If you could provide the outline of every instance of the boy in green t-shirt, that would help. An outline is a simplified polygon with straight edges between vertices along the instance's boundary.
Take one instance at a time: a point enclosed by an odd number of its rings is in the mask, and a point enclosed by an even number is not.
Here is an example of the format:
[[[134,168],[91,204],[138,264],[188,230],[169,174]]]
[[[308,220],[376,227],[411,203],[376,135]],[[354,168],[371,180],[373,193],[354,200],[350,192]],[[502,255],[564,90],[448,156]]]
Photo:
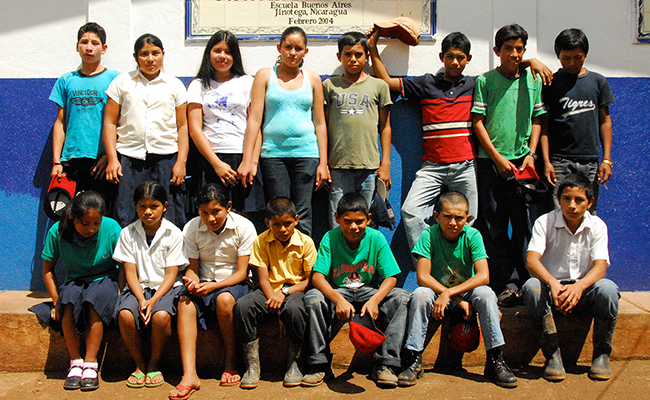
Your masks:
[[[364,70],[370,51],[366,35],[360,32],[347,32],[339,38],[337,56],[344,70],[343,74],[329,78],[323,83],[325,108],[328,132],[328,161],[331,177],[329,196],[330,206],[330,228],[336,227],[334,212],[341,197],[348,192],[361,192],[369,205],[372,201],[377,178],[383,181],[389,190],[391,185],[390,170],[391,128],[388,122],[390,107],[392,103],[388,84],[382,80],[368,75]],[[379,152],[377,136],[378,131],[380,135],[381,149],[381,161]]]
[[[545,111],[541,93],[541,80],[535,81],[534,74],[521,66],[528,35],[521,26],[514,24],[502,27],[496,32],[494,52],[500,57],[500,64],[496,69],[486,72],[477,78],[474,94],[474,102],[471,111],[474,130],[480,144],[477,161],[477,184],[479,203],[479,215],[475,226],[482,234],[489,259],[490,285],[498,294],[499,305],[512,306],[517,303],[518,289],[528,276],[525,266],[526,248],[531,236],[531,226],[527,203],[515,192],[516,183],[513,178],[515,170],[535,165],[535,152],[541,132],[540,117]],[[510,223],[513,235],[508,235]]]
[[[258,325],[271,314],[276,314],[284,326],[290,342],[287,369],[283,381],[284,387],[300,386],[303,377],[296,361],[299,357],[307,322],[307,315],[304,307],[303,296],[308,283],[308,279],[317,255],[313,240],[307,235],[295,229],[300,221],[294,204],[288,197],[276,197],[267,204],[265,223],[269,229],[258,236],[253,244],[249,265],[256,268],[259,276],[260,287],[238,300],[234,308],[234,317],[238,338],[244,345],[244,354],[248,369],[242,378],[240,386],[245,389],[257,388],[260,376]]]
[[[376,364],[371,377],[378,385],[397,386],[397,377],[393,371],[401,368],[400,354],[405,334],[409,294],[401,288],[395,288],[396,276],[400,273],[400,269],[383,234],[367,226],[371,216],[365,199],[360,193],[352,192],[344,195],[339,202],[335,217],[340,226],[328,232],[322,239],[311,279],[314,288],[308,291],[304,298],[310,326],[306,334],[307,361],[310,368],[309,373],[303,377],[302,386],[316,386],[332,375],[330,346],[332,321],[336,318],[347,322],[358,311],[362,317],[368,312],[373,319],[384,323],[386,339],[375,353]]]
[[[398,382],[400,386],[412,386],[422,374],[422,353],[424,349],[427,329],[431,316],[436,319],[443,319],[448,308],[460,307],[464,313],[465,319],[469,319],[475,309],[477,311],[487,354],[484,374],[498,385],[504,387],[517,387],[517,379],[502,359],[501,348],[505,343],[499,323],[499,312],[495,294],[487,285],[490,279],[486,254],[481,235],[478,230],[466,224],[473,218],[468,212],[469,203],[466,197],[458,192],[447,192],[440,197],[436,205],[434,214],[437,224],[425,230],[411,252],[418,259],[417,270],[417,281],[420,286],[413,293],[409,308],[409,319],[408,334],[405,346],[406,353],[410,358],[406,363],[410,366],[399,375]]]

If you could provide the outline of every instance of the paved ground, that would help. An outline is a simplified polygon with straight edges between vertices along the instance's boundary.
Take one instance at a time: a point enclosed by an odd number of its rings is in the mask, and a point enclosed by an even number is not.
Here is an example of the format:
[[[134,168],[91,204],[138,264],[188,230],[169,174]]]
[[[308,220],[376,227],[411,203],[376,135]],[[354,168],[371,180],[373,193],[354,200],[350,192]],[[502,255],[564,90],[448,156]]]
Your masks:
[[[439,399],[545,399],[646,399],[650,397],[650,360],[640,361],[620,361],[611,363],[615,378],[606,382],[593,382],[587,376],[588,366],[579,366],[569,373],[565,382],[552,384],[539,378],[541,371],[540,366],[532,366],[516,372],[519,378],[519,387],[515,389],[503,389],[483,380],[481,367],[471,367],[460,377],[428,371],[414,388],[379,389],[362,374],[337,370],[335,380],[316,388],[283,388],[280,381],[281,377],[265,376],[257,390],[243,391],[237,387],[221,388],[215,379],[203,379],[203,388],[192,396],[192,400],[211,399],[270,399],[274,400],[287,399],[365,399],[382,400],[434,398]],[[165,399],[172,383],[177,384],[179,377],[167,377],[169,383],[154,389],[130,389],[125,386],[123,376],[102,376],[101,387],[95,392],[66,391],[62,390],[63,376],[47,376],[42,373],[0,373],[0,384],[3,389],[0,399],[40,400],[45,399],[101,399],[132,400]]]

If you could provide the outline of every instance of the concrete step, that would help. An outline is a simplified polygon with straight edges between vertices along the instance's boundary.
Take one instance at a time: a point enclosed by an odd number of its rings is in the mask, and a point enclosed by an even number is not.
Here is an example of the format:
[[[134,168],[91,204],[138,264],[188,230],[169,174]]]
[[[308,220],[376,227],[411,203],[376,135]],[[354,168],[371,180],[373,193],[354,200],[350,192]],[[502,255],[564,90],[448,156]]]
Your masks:
[[[0,292],[0,357],[0,372],[64,371],[68,368],[69,356],[62,335],[39,322],[35,315],[26,309],[50,298],[45,292]],[[617,330],[614,341],[612,360],[649,359],[650,353],[650,292],[622,293]],[[544,363],[524,306],[502,309],[502,327],[506,342],[504,358],[512,368],[532,362]],[[556,318],[563,357],[566,363],[590,363],[592,351],[591,338],[591,319],[585,316],[560,316]],[[277,320],[270,320],[259,327],[262,369],[273,368],[283,369],[288,340]],[[422,356],[425,367],[442,366],[459,362],[459,356],[447,346],[449,324],[446,320],[441,323],[431,323],[429,329],[430,342]],[[224,354],[218,330],[206,332],[200,330],[197,346],[197,367],[202,374],[212,376],[223,369]],[[372,355],[356,352],[348,338],[348,325],[344,324],[330,345],[334,354],[333,363],[336,367],[345,368],[349,367],[360,372],[368,372],[372,365]],[[134,365],[117,329],[107,329],[101,352],[102,367],[105,371],[130,372]],[[179,347],[174,333],[163,360],[166,370],[177,373],[181,371]],[[481,345],[474,352],[465,354],[462,360],[463,366],[479,366],[485,363],[485,350],[481,339]]]

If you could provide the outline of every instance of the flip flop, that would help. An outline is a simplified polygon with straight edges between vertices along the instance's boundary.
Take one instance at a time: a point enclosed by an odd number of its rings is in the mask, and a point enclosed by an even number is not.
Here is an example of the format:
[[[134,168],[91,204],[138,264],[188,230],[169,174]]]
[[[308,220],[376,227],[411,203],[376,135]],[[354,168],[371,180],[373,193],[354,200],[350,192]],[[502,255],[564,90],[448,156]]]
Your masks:
[[[152,372],[148,372],[146,375],[149,379],[151,383],[147,384],[145,378],[145,381],[144,386],[148,388],[153,388],[161,386],[164,384],[164,378],[159,382],[154,383],[153,381],[155,377],[160,376],[162,377],[162,373],[159,371],[156,371]]]
[[[180,384],[175,387],[179,393],[184,390],[188,391],[185,395],[181,396],[169,396],[167,397],[171,400],[186,400],[194,393],[199,389],[190,386],[182,385],[181,386]]]
[[[133,372],[128,378],[132,377],[136,378],[136,384],[130,383],[127,378],[126,385],[127,387],[134,388],[141,388],[145,386],[145,383],[143,379],[142,383],[138,383],[141,379],[145,377],[145,374],[144,374],[140,372]]]
[[[241,377],[234,381],[229,382],[227,379],[234,375],[240,376],[239,375],[237,371],[224,371],[221,378],[220,385],[221,386],[234,386],[239,385],[240,381],[241,381]]]

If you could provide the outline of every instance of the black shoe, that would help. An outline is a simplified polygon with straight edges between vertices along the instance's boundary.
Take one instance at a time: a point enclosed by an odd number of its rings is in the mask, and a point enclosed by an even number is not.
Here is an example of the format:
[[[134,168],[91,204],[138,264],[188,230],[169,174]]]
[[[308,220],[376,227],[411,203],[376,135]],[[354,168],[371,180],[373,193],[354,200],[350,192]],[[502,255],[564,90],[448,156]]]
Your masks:
[[[91,369],[95,371],[96,377],[94,378],[82,378],[80,382],[80,389],[83,391],[90,391],[95,390],[99,388],[99,382],[97,369],[98,368],[94,367],[85,366],[83,370],[90,369]]]
[[[69,390],[75,390],[80,388],[81,377],[79,376],[67,376],[65,380],[63,387],[64,389]]]
[[[422,360],[422,356],[421,352],[416,354],[415,359],[411,365],[399,374],[398,379],[398,385],[403,387],[414,386],[417,380],[423,375]]]
[[[485,376],[493,381],[496,385],[507,388],[513,388],[517,386],[517,379],[513,373],[504,361],[500,353],[494,357],[488,356],[486,362],[484,373]]]

